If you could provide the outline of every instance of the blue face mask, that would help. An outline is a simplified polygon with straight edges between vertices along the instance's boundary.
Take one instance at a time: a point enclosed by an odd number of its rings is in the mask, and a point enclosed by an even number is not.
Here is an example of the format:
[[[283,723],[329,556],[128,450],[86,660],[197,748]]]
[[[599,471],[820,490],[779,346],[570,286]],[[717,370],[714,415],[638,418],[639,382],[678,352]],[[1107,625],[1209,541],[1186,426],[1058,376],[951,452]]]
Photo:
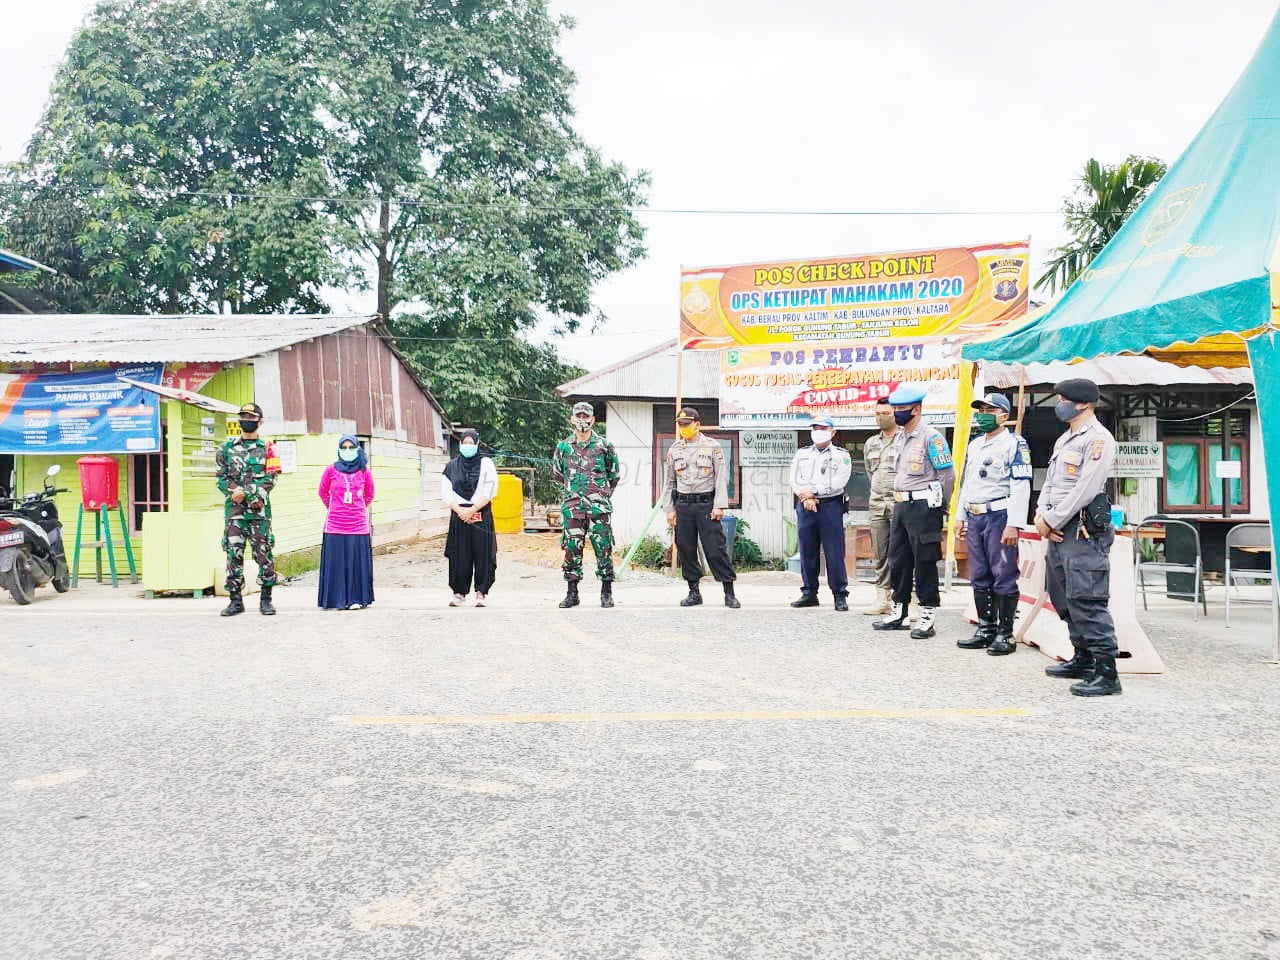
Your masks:
[[[459,451],[462,456],[469,459],[477,455],[478,451],[478,445],[474,444],[463,444],[459,446]]]
[[[354,448],[343,447],[339,449],[339,456],[342,461],[349,463],[355,461],[359,455],[359,451]]]

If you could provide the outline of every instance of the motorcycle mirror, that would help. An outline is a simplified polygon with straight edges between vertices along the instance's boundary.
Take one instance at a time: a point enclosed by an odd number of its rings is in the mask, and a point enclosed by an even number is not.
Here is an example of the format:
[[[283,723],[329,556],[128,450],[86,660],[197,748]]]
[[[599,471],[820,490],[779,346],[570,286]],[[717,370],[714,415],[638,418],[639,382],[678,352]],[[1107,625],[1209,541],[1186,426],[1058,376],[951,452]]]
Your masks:
[[[60,472],[61,468],[60,464],[52,464],[48,469],[46,473],[46,477],[51,477],[55,476]]]

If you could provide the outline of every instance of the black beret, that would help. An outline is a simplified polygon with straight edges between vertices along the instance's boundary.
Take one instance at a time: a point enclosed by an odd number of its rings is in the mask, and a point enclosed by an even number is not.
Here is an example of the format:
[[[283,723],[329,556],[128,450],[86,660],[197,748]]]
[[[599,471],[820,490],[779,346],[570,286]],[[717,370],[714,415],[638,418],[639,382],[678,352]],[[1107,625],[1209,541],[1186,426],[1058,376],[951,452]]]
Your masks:
[[[1074,378],[1061,381],[1054,386],[1054,392],[1076,403],[1097,403],[1100,397],[1100,393],[1097,384],[1090,380],[1082,378]]]

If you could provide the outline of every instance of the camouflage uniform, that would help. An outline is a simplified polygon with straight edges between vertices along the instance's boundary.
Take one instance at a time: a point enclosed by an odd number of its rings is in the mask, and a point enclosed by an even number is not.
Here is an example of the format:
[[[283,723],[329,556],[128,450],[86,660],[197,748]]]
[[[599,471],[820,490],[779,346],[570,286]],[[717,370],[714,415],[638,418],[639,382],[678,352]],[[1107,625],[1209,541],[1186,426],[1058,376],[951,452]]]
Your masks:
[[[564,489],[561,544],[565,554],[563,569],[566,580],[574,584],[582,579],[585,540],[589,536],[597,561],[597,577],[603,584],[614,581],[613,557],[613,535],[611,527],[611,496],[620,478],[620,463],[613,445],[601,435],[593,433],[586,443],[579,444],[572,436],[558,442],[553,457],[553,474]]]
[[[241,595],[244,587],[244,553],[246,540],[250,543],[253,557],[259,568],[258,583],[265,588],[273,586],[278,582],[272,554],[274,538],[271,528],[271,511],[269,496],[277,476],[266,471],[268,443],[260,438],[252,440],[237,437],[226,440],[216,453],[217,487],[227,497],[224,512],[226,524],[221,542],[227,558],[227,592]],[[236,504],[231,498],[231,493],[237,486],[245,491],[245,500]]]

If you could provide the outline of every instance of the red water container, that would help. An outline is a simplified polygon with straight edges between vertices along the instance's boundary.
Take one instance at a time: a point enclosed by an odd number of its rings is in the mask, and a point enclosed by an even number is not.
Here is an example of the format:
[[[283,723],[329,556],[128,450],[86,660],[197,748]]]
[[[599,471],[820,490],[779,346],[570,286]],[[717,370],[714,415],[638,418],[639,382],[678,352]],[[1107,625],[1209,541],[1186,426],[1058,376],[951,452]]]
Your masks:
[[[85,456],[77,460],[80,478],[82,501],[85,508],[91,510],[98,510],[105,506],[114,510],[119,504],[119,462],[114,458],[106,456]]]

